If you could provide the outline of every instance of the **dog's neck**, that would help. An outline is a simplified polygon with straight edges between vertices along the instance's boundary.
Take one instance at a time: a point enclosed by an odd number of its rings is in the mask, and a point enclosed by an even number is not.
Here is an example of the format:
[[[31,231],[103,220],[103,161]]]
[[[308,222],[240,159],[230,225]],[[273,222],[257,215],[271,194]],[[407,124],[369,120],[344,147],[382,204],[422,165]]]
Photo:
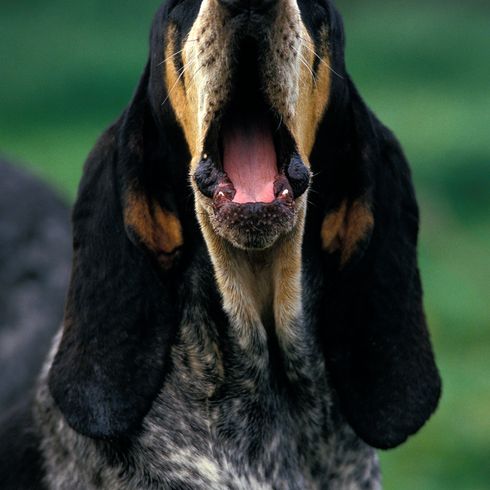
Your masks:
[[[210,226],[202,226],[204,237],[212,260],[216,281],[222,297],[224,310],[243,347],[249,342],[255,343],[274,331],[280,341],[288,343],[288,337],[294,335],[292,331],[302,317],[301,282],[301,252],[305,213],[301,205],[296,225],[290,233],[282,237],[269,249],[257,251],[247,251],[238,249],[214,233]]]

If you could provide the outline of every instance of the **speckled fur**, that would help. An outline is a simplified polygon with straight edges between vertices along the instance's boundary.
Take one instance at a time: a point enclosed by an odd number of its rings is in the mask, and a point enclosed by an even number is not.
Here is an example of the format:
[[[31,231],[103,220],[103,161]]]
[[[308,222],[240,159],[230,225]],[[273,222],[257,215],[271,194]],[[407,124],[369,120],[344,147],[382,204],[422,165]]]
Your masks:
[[[189,304],[182,319],[179,335],[171,354],[171,368],[161,392],[145,420],[140,434],[128,440],[125,452],[121,455],[107,442],[95,442],[76,433],[68,426],[55,406],[44,381],[50,363],[46,367],[38,397],[36,416],[43,433],[43,449],[47,470],[46,482],[51,489],[62,490],[78,488],[91,489],[289,489],[379,489],[379,471],[375,451],[359,440],[343,420],[330,390],[322,358],[311,341],[312,335],[307,311],[297,320],[295,352],[284,352],[284,366],[276,359],[271,362],[266,331],[257,332],[252,342],[243,342],[236,330],[230,328],[222,333],[204,308],[206,277],[194,277],[189,279]],[[278,369],[283,369],[291,375],[282,380]]]

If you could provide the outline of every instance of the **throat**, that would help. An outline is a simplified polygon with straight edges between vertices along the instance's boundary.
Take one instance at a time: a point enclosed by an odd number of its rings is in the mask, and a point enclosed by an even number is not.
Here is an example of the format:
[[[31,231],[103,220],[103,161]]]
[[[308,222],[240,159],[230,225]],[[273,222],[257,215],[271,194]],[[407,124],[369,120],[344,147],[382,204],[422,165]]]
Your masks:
[[[213,266],[215,278],[222,301],[223,310],[228,320],[226,337],[227,350],[239,349],[241,359],[247,359],[241,367],[266,380],[272,371],[270,354],[271,342],[275,343],[281,359],[287,359],[287,368],[283,369],[285,376],[292,381],[303,377],[302,371],[307,364],[306,359],[310,350],[302,308],[302,256],[301,252],[305,213],[305,205],[299,214],[296,225],[291,232],[279,238],[272,247],[261,250],[244,250],[236,248],[229,242],[213,232],[211,226],[203,226],[202,229]]]
[[[257,335],[267,336],[267,332],[275,329],[278,336],[301,317],[302,310],[301,293],[301,238],[294,233],[279,240],[274,246],[266,250],[254,251],[239,250],[215,235],[209,245],[217,282],[223,301],[224,309],[231,323],[243,332],[251,329]],[[213,251],[219,249],[219,254]]]

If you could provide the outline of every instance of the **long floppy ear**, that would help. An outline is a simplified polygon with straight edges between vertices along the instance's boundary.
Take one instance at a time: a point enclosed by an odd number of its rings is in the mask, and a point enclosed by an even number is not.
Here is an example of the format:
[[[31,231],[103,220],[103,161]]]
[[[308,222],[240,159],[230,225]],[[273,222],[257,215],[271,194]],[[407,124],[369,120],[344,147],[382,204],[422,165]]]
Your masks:
[[[400,147],[394,136],[378,122],[362,101],[351,81],[347,79],[348,90],[344,93],[345,103],[327,112],[320,136],[327,143],[315,150],[313,157],[318,167],[319,179],[316,191],[321,194],[325,211],[322,219],[318,221],[323,252],[325,289],[322,306],[320,333],[322,338],[328,367],[344,413],[349,423],[361,438],[374,447],[389,448],[397,446],[422,426],[436,408],[440,394],[440,379],[435,363],[423,310],[421,285],[417,261],[418,211],[409,169]]]
[[[161,386],[165,371],[166,355],[175,330],[176,316],[172,269],[183,244],[182,230],[170,189],[173,182],[159,182],[158,191],[151,192],[152,172],[166,166],[161,140],[148,103],[149,66],[147,67],[131,104],[120,120],[103,135],[88,158],[73,215],[74,237],[74,258],[71,282],[66,305],[63,335],[49,375],[49,387],[55,401],[71,427],[83,434],[97,439],[122,436],[135,429],[149,409]]]

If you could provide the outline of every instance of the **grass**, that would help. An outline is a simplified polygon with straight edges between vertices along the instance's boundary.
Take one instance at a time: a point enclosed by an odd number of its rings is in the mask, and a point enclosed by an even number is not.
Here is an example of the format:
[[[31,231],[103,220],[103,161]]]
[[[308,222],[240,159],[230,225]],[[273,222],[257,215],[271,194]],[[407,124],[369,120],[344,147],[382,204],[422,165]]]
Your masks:
[[[424,283],[427,314],[444,383],[444,394],[439,410],[423,430],[400,448],[381,455],[386,489],[405,490],[486,490],[490,483],[490,377],[487,370],[490,345],[489,259],[490,235],[490,134],[490,63],[486,62],[490,48],[490,9],[482,2],[457,2],[432,0],[384,1],[337,0],[347,28],[349,70],[369,104],[400,138],[411,162],[422,211],[420,260]],[[58,0],[6,2],[0,7],[0,56],[2,72],[0,79],[0,150],[18,159],[55,185],[71,201],[74,197],[83,162],[100,132],[123,110],[136,84],[147,55],[148,26],[159,1],[133,2],[85,0],[68,5]]]

